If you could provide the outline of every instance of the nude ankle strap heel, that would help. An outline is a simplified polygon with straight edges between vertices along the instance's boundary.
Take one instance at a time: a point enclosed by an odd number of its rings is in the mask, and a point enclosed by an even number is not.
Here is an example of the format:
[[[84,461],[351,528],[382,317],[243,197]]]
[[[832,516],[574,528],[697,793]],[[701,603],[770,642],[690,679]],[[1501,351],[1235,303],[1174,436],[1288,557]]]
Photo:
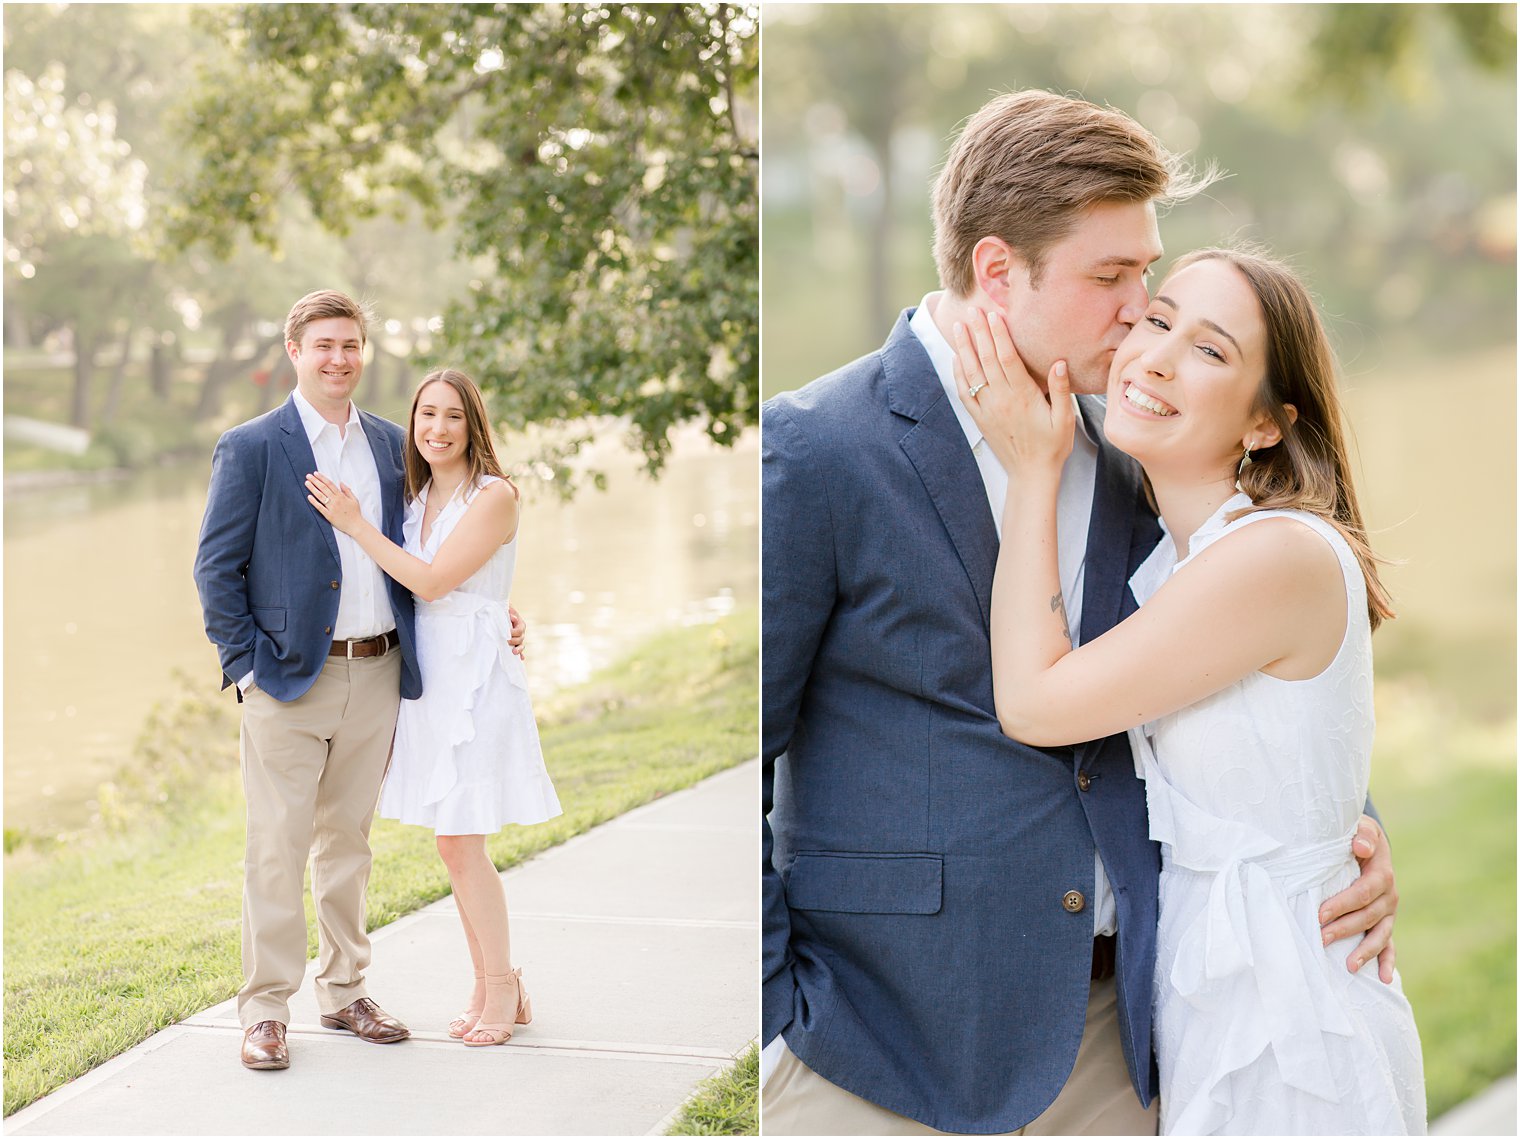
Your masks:
[[[521,978],[521,966],[507,974],[499,975],[486,975],[486,985],[504,985],[515,981],[518,989],[518,995],[515,1019],[515,1024],[529,1024],[532,1018],[531,1002]]]
[[[516,985],[516,1013],[513,1021],[508,1023],[478,1023],[470,1031],[490,1034],[487,1039],[470,1040],[468,1032],[463,1041],[466,1046],[477,1047],[505,1044],[512,1038],[514,1025],[531,1023],[531,1005],[521,981],[521,967],[507,974],[499,975],[486,974],[485,979],[487,986]]]

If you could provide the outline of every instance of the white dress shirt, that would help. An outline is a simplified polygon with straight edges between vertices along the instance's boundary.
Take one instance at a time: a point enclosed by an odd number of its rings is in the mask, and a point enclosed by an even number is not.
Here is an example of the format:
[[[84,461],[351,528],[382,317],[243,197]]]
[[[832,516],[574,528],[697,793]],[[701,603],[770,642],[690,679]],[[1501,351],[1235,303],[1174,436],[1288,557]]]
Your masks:
[[[355,405],[350,400],[348,419],[342,429],[325,419],[297,389],[292,396],[314,456],[318,471],[336,484],[347,484],[358,499],[363,517],[380,529],[383,523],[383,510],[378,469]],[[334,640],[363,639],[395,630],[395,619],[388,597],[385,574],[353,537],[333,529],[340,560],[339,606],[332,634]],[[240,690],[246,691],[254,677],[252,671],[238,681]]]
[[[320,415],[297,389],[294,399],[320,472],[334,483],[347,484],[357,497],[363,517],[379,529],[383,527],[383,511],[378,469],[355,405],[350,401],[348,418],[343,431]],[[385,574],[353,537],[335,530],[342,573],[338,612],[334,623],[333,640],[346,640],[373,637],[395,629],[395,621],[388,598]]]

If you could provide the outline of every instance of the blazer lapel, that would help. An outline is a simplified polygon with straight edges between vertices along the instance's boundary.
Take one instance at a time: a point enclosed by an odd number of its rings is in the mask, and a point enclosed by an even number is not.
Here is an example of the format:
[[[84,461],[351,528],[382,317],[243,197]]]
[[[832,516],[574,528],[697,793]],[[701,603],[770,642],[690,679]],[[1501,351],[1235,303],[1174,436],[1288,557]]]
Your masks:
[[[278,421],[281,442],[296,479],[302,505],[320,522],[319,529],[335,562],[341,561],[332,526],[324,521],[306,501],[304,482],[306,474],[317,470],[317,464],[298,411],[291,396],[279,410]]]
[[[883,366],[888,388],[890,410],[914,423],[899,442],[940,516],[976,596],[984,627],[990,630],[990,598],[998,548],[997,536],[981,477],[964,434],[926,353],[908,326],[911,310],[902,313],[883,351]]]
[[[1142,512],[1143,492],[1139,465],[1107,443],[1102,434],[1103,408],[1098,401],[1084,397],[1077,400],[1093,437],[1099,440],[1094,498],[1085,557],[1080,643],[1085,644],[1106,632],[1135,608],[1124,605],[1130,573],[1138,563],[1137,544],[1149,549],[1160,535],[1159,527]],[[1074,765],[1080,769],[1095,762],[1102,741],[1091,741],[1076,745]]]
[[[1084,644],[1102,635],[1121,619],[1121,607],[1130,572],[1131,551],[1136,529],[1139,505],[1143,500],[1140,470],[1136,463],[1106,443],[1102,435],[1102,413],[1095,401],[1083,398],[1078,401],[1092,434],[1099,440],[1094,497],[1085,559],[1080,642]]]

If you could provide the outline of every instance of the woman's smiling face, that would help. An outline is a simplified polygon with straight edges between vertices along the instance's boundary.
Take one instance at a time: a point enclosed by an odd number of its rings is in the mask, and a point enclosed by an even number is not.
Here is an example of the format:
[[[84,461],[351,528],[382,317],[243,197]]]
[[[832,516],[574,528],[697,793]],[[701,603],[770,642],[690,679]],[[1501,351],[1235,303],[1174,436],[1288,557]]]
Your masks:
[[[449,464],[461,461],[468,457],[469,432],[463,403],[457,391],[447,382],[433,381],[418,394],[414,411],[413,436],[415,445],[426,461],[432,464]]]
[[[1265,328],[1260,305],[1244,274],[1222,259],[1203,259],[1174,272],[1164,281],[1116,353],[1109,375],[1105,434],[1114,445],[1139,460],[1154,474],[1162,472],[1210,481],[1232,476],[1248,440],[1258,448],[1278,442],[1276,427],[1256,407],[1266,368]]]

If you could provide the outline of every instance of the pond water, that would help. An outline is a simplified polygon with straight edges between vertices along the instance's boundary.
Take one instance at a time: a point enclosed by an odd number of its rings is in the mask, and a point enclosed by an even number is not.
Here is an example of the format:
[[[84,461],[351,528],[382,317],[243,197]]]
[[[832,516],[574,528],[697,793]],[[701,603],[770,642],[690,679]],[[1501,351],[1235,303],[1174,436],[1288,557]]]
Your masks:
[[[97,787],[127,761],[150,708],[186,685],[215,694],[221,681],[215,651],[205,636],[191,571],[205,500],[209,458],[205,464],[144,472],[125,481],[6,493],[4,520],[4,824],[41,834],[84,825]],[[666,471],[656,483],[637,470],[637,460],[611,445],[599,446],[591,461],[609,474],[608,490],[583,489],[570,504],[526,486],[513,602],[529,622],[528,672],[536,694],[579,682],[662,627],[708,620],[755,601],[758,593],[758,444],[752,434],[725,450],[692,433],[680,439]]]

